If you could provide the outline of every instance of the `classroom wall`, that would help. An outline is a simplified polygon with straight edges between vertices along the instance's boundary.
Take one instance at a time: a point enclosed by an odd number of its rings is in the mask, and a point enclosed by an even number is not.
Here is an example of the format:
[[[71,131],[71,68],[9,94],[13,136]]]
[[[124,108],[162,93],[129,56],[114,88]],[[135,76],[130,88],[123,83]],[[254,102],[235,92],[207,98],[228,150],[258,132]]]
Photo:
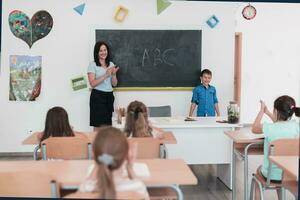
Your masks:
[[[298,107],[300,103],[300,41],[299,37],[300,33],[300,27],[295,23],[300,17],[300,4],[270,3],[255,3],[251,4],[257,9],[257,16],[251,21],[244,20],[241,16],[241,11],[248,3],[240,3],[236,13],[236,32],[242,32],[243,41],[242,44],[242,77],[241,94],[242,98],[241,105],[241,118],[243,122],[253,122],[260,107],[259,100],[264,100],[271,111],[273,110],[273,103],[276,98],[281,95],[289,95],[295,98]],[[270,121],[266,117],[263,121]]]
[[[117,29],[202,29],[203,33],[202,60],[202,66],[213,70],[213,77],[212,84],[216,86],[218,93],[222,115],[226,115],[226,107],[233,96],[233,82],[234,32],[243,32],[242,57],[242,88],[241,121],[247,123],[252,122],[259,108],[258,100],[263,98],[270,107],[277,95],[288,94],[296,98],[298,106],[300,102],[300,61],[299,57],[300,45],[299,35],[300,28],[295,21],[300,18],[300,9],[299,4],[273,4],[253,3],[258,12],[256,18],[250,21],[245,20],[240,13],[246,3],[173,1],[171,6],[157,17],[156,10],[156,0],[85,0],[86,5],[83,17],[76,13],[72,8],[84,2],[75,0],[51,0],[47,1],[33,0],[22,1],[14,0],[3,0],[2,35],[1,69],[0,74],[0,152],[22,152],[31,151],[34,147],[21,145],[21,141],[28,136],[29,132],[43,129],[46,112],[50,107],[58,105],[65,107],[69,114],[71,124],[76,130],[89,131],[93,129],[89,125],[89,89],[73,92],[71,88],[70,79],[80,75],[85,75],[88,63],[92,60],[93,48],[95,40],[94,28]],[[42,92],[36,102],[9,102],[9,55],[42,55]],[[8,15],[13,10],[21,10],[31,17],[37,10],[47,10],[52,16],[54,20],[54,25],[48,36],[38,41],[29,49],[26,43],[15,37],[10,31],[8,23]],[[169,104],[172,108],[172,115],[187,115],[192,94],[188,91],[135,91],[130,92],[115,92],[116,99],[115,107],[120,106],[124,107],[131,101],[137,99],[143,101],[149,106]],[[114,12],[118,5],[123,5],[129,9],[129,15],[123,23],[117,23],[112,18]],[[212,30],[204,23],[214,13],[220,20],[220,24]]]
[[[93,130],[89,125],[89,90],[84,90],[75,92],[71,91],[70,79],[80,75],[85,75],[89,63],[93,58],[93,46],[95,42],[94,28],[121,29],[202,29],[203,33],[202,60],[202,66],[213,70],[213,79],[212,84],[217,87],[221,108],[221,113],[225,115],[225,107],[232,98],[233,94],[233,47],[235,23],[234,19],[236,6],[232,4],[199,2],[174,1],[171,6],[158,16],[156,12],[156,0],[122,0],[117,1],[105,0],[85,0],[86,6],[82,17],[72,9],[83,1],[55,0],[44,1],[36,0],[19,1],[15,0],[3,0],[2,38],[2,53],[0,81],[0,128],[0,152],[16,152],[29,151],[33,148],[21,145],[21,141],[29,134],[30,130],[34,131],[43,129],[46,112],[50,107],[58,105],[65,107],[69,114],[71,123],[76,130],[89,131]],[[34,102],[9,102],[9,55],[42,55],[42,91],[40,97]],[[38,41],[29,49],[26,43],[15,37],[10,31],[8,23],[8,15],[13,10],[21,10],[31,17],[37,10],[46,10],[53,16],[54,24],[48,36]],[[115,92],[116,99],[115,106],[121,106],[126,107],[130,101],[137,99],[143,101],[150,106],[168,104],[172,106],[172,115],[187,115],[190,105],[191,91],[149,91],[145,92]],[[129,9],[129,15],[123,23],[118,23],[113,20],[113,14],[118,5],[123,5]],[[210,29],[205,22],[213,13],[219,18],[221,23],[215,29]]]

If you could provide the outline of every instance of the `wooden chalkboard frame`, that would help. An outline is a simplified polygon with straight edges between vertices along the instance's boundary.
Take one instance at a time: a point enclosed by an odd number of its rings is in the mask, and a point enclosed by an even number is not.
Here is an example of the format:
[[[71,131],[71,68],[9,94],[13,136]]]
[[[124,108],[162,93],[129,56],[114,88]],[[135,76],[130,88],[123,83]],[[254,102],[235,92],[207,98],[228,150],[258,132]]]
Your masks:
[[[193,87],[116,87],[112,90],[120,92],[125,91],[192,91],[193,89]]]

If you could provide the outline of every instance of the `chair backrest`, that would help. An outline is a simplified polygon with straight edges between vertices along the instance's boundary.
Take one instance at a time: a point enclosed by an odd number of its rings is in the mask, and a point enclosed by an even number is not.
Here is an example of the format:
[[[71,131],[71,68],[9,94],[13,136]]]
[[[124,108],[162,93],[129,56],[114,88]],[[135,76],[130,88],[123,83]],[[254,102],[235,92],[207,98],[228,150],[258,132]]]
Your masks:
[[[149,116],[152,117],[171,117],[171,106],[169,105],[165,105],[167,106],[154,106],[148,107]]]
[[[299,138],[291,138],[293,139],[287,138],[283,138],[285,139],[278,139],[271,142],[269,146],[269,156],[298,156],[299,154]],[[272,162],[269,158],[269,162],[267,179],[266,184],[267,182],[267,186],[269,186],[271,182],[270,178],[271,174],[272,166]]]
[[[158,139],[150,137],[143,137],[141,138],[128,138],[129,144],[132,144],[137,143],[137,153],[136,158],[139,159],[149,159],[160,158],[160,142]]]
[[[299,138],[294,138],[290,139],[290,138],[288,139],[278,139],[271,142],[269,146],[269,155],[278,156],[298,156],[299,154]]]
[[[42,197],[55,198],[60,197],[59,188],[58,184],[56,182],[53,177],[48,174],[41,173],[32,171],[20,170],[22,171],[6,172],[0,172],[0,196],[3,197]]]
[[[82,138],[76,137],[51,137],[41,142],[41,148],[42,156],[43,160],[52,159],[67,159],[65,160],[72,159],[92,159],[92,146],[88,139],[89,138],[80,137]]]
[[[143,195],[139,193],[131,191],[124,191],[120,192],[117,192],[117,196],[116,199],[123,199],[140,200],[145,199]],[[65,196],[63,198],[80,199],[99,199],[100,194],[98,193],[86,193],[74,192],[76,193],[72,193]]]

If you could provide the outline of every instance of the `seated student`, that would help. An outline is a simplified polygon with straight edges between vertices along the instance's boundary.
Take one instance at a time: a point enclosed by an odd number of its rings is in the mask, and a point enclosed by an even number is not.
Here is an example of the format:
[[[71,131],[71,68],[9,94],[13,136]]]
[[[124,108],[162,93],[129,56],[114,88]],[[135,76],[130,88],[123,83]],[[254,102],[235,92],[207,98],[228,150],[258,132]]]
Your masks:
[[[68,115],[64,108],[60,107],[54,107],[50,109],[49,109],[46,116],[45,126],[44,131],[39,133],[38,138],[42,141],[50,137],[73,137],[71,136],[85,137],[85,136],[79,133],[75,133],[72,129],[69,123]]]
[[[163,138],[163,130],[155,127],[151,126],[148,120],[148,112],[147,108],[144,103],[143,103],[139,101],[134,101],[129,104],[127,109],[125,127],[124,132],[126,133],[127,137],[154,137]]]
[[[299,136],[299,123],[295,120],[291,120],[291,118],[295,112],[296,116],[300,117],[300,108],[295,106],[295,100],[289,96],[285,95],[277,98],[274,102],[273,113],[270,112],[264,102],[260,101],[261,106],[258,114],[254,122],[252,129],[252,133],[264,133],[265,137],[264,142],[264,159],[262,167],[260,172],[262,176],[266,178],[268,173],[268,164],[269,166],[268,157],[268,148],[270,143],[274,140],[285,138],[293,138]],[[272,165],[271,177],[271,182],[280,182],[282,175],[282,170],[275,165]],[[267,123],[261,124],[261,121],[264,114],[270,117],[274,123]],[[258,192],[255,193],[258,195]]]
[[[126,137],[122,133],[119,129],[112,127],[103,127],[99,129],[99,130],[95,139],[93,148],[94,154],[95,163],[89,171],[88,174],[88,178],[80,185],[79,190],[80,193],[88,192],[90,193],[95,192],[99,193],[101,199],[116,199],[116,192],[129,191],[136,192],[142,194],[146,199],[150,199],[149,198],[146,188],[143,182],[133,179],[134,174],[133,169],[133,152],[129,149],[129,145]]]

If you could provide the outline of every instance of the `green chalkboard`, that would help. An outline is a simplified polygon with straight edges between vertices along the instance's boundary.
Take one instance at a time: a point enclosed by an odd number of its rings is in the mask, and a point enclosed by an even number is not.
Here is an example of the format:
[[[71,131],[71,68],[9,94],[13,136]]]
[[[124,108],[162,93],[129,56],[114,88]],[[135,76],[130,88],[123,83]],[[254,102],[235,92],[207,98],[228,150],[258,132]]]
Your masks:
[[[201,42],[202,34],[201,30],[108,30],[96,30],[96,41],[105,41],[110,47],[111,55],[111,59],[120,69],[117,74],[118,80],[118,87],[195,87],[199,81],[199,76],[201,69]]]

